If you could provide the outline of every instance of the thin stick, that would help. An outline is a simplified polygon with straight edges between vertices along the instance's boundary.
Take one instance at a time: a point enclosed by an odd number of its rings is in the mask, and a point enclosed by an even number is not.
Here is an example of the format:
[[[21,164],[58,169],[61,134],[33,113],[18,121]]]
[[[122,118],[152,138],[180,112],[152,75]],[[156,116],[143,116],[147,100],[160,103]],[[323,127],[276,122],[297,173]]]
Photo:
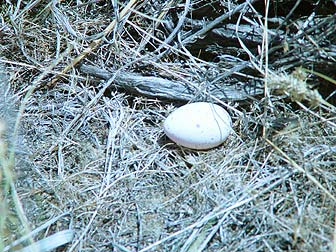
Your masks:
[[[257,0],[250,0],[237,6],[237,7],[230,11],[220,16],[213,21],[208,25],[203,28],[192,35],[186,38],[182,41],[183,45],[185,45],[193,42],[204,35],[209,31],[214,28],[219,24],[225,20],[241,10],[250,4],[251,4]]]

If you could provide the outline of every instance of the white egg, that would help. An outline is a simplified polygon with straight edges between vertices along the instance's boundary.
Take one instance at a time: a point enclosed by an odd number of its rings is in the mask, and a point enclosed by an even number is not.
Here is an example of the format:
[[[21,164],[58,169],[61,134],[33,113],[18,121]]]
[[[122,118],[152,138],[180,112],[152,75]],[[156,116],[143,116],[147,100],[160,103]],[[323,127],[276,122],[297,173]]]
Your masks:
[[[170,114],[165,121],[163,126],[166,134],[170,139],[179,145],[193,149],[203,150],[215,147],[223,143],[232,130],[231,126],[232,122],[230,117],[226,110],[215,104],[204,102],[198,102],[185,105],[179,108]]]

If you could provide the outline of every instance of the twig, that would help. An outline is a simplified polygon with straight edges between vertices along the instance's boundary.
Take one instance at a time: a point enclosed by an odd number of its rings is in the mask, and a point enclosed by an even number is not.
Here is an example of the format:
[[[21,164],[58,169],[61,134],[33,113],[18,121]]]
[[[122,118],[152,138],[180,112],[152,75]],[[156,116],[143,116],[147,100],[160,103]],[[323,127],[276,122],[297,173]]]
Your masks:
[[[199,38],[203,36],[209,31],[214,28],[222,22],[233,15],[241,10],[247,6],[251,4],[257,0],[249,0],[237,6],[232,10],[220,16],[206,26],[200,30],[194,33],[193,35],[189,36],[183,40],[182,41],[183,45],[185,45],[193,42]]]
[[[164,41],[154,52],[159,52],[166,44],[170,44],[170,43],[172,40],[177,34],[181,28],[185,20],[190,7],[190,0],[186,0],[186,2],[184,6],[184,10],[180,18],[178,23],[172,32]],[[157,59],[161,58],[166,52],[167,51],[165,51],[156,56]]]
[[[118,74],[110,72],[106,70],[100,69],[94,66],[82,65],[80,69],[85,73],[107,80],[116,74],[113,84],[118,87],[127,90],[128,92],[135,93],[150,97],[158,98],[181,101],[186,101],[195,100],[200,94],[202,98],[211,96],[221,100],[244,100],[248,96],[252,96],[258,94],[259,89],[254,90],[250,90],[250,93],[234,84],[217,86],[213,85],[206,90],[201,90],[198,86],[193,83],[187,82],[175,81],[153,76],[144,76],[134,73],[128,73],[123,71],[121,75],[119,70]]]

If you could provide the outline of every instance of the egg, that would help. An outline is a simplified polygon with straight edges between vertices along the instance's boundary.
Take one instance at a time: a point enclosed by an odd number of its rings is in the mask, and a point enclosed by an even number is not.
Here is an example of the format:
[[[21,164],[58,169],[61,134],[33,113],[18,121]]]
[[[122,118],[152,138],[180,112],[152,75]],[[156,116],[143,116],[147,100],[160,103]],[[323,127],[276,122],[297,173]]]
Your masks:
[[[232,130],[231,126],[232,122],[231,118],[227,111],[218,105],[205,102],[197,102],[182,106],[171,113],[164,122],[163,126],[165,134],[173,141],[177,144],[188,148],[200,150],[211,149],[223,143],[229,135]]]

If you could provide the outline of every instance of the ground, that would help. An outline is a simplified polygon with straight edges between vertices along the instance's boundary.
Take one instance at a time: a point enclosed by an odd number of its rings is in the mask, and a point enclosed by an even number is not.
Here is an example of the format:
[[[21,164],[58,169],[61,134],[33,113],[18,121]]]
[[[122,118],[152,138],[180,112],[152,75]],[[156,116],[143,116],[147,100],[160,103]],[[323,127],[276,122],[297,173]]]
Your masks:
[[[0,33],[0,173],[1,184],[0,251],[28,251],[20,249],[36,244],[41,252],[50,249],[60,251],[336,251],[335,211],[336,193],[336,137],[335,26],[333,1],[275,1],[221,1],[120,1],[40,1],[0,3],[1,20]],[[163,121],[175,109],[183,104],[197,101],[215,102],[225,108],[232,118],[234,131],[223,144],[210,150],[196,151],[178,146],[166,137],[162,128]],[[82,66],[91,66],[91,72]],[[169,87],[163,90],[163,83]]]

